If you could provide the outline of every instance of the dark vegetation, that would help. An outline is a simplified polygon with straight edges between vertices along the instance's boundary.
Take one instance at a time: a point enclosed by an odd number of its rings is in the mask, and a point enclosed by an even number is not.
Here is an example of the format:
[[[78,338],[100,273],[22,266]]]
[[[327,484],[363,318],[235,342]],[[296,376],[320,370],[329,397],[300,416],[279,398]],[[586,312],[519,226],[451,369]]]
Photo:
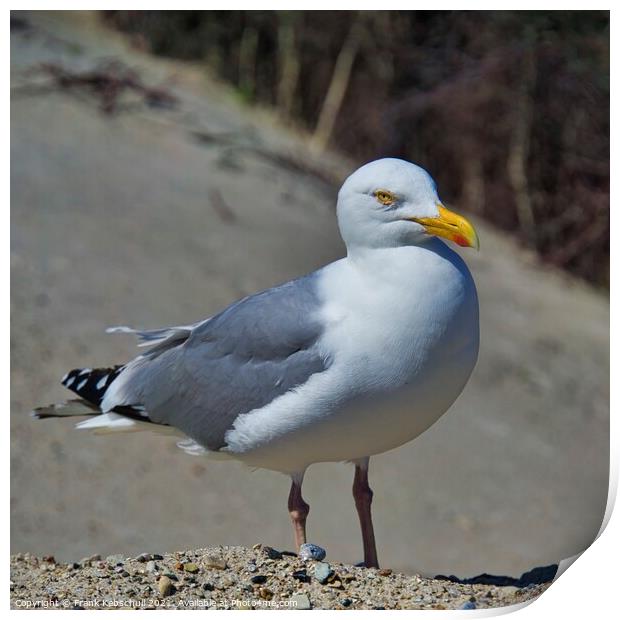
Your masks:
[[[361,161],[389,155],[414,160],[434,173],[445,201],[480,215],[516,235],[548,262],[566,269],[602,287],[609,286],[609,12],[592,11],[486,12],[314,11],[284,12],[272,11],[109,11],[104,14],[108,22],[133,35],[135,43],[157,54],[202,61],[219,76],[233,84],[246,101],[275,107],[281,118],[311,131],[311,147],[317,155],[330,145]]]

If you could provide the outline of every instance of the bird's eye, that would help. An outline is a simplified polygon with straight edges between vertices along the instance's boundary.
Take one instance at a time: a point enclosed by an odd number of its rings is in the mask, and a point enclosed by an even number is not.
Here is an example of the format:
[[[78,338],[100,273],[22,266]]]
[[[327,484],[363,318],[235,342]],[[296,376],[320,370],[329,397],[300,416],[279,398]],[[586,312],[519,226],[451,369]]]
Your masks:
[[[396,202],[396,198],[394,194],[386,190],[377,190],[374,194],[379,203],[387,206],[392,205]]]

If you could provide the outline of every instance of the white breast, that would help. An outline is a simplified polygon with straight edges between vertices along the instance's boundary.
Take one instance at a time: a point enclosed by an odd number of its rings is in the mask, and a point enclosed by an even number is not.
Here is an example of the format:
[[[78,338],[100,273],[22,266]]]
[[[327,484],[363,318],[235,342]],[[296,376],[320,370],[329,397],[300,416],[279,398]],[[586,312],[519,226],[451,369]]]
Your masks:
[[[424,431],[448,409],[462,390],[474,367],[478,351],[478,305],[474,282],[462,259],[437,240],[426,247],[403,247],[370,251],[367,255],[344,259],[328,266],[322,272],[320,292],[324,302],[320,319],[327,325],[319,347],[332,362],[327,371],[313,376],[307,383],[277,399],[262,409],[239,417],[233,430],[227,434],[229,450],[250,465],[290,472],[302,470],[313,462],[350,460],[386,451],[409,441]]]

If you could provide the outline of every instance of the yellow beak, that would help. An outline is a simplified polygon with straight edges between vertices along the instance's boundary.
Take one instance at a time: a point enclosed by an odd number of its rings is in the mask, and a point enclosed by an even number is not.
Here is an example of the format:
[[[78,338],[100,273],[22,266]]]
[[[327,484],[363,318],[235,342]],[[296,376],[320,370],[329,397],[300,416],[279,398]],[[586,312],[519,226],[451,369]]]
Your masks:
[[[442,205],[438,203],[439,217],[435,218],[407,218],[422,225],[428,234],[445,238],[454,242],[460,246],[465,247],[472,247],[479,250],[479,240],[476,232],[473,226],[466,218],[455,213],[449,210]]]

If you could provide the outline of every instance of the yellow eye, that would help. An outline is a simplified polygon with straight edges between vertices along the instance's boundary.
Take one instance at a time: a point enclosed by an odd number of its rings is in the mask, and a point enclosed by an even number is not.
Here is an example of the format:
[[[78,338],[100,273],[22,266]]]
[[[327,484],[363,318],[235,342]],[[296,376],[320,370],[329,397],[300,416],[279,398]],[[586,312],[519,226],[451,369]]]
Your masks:
[[[374,194],[378,201],[379,202],[384,205],[392,205],[396,200],[395,195],[390,192],[386,190],[377,190]]]

